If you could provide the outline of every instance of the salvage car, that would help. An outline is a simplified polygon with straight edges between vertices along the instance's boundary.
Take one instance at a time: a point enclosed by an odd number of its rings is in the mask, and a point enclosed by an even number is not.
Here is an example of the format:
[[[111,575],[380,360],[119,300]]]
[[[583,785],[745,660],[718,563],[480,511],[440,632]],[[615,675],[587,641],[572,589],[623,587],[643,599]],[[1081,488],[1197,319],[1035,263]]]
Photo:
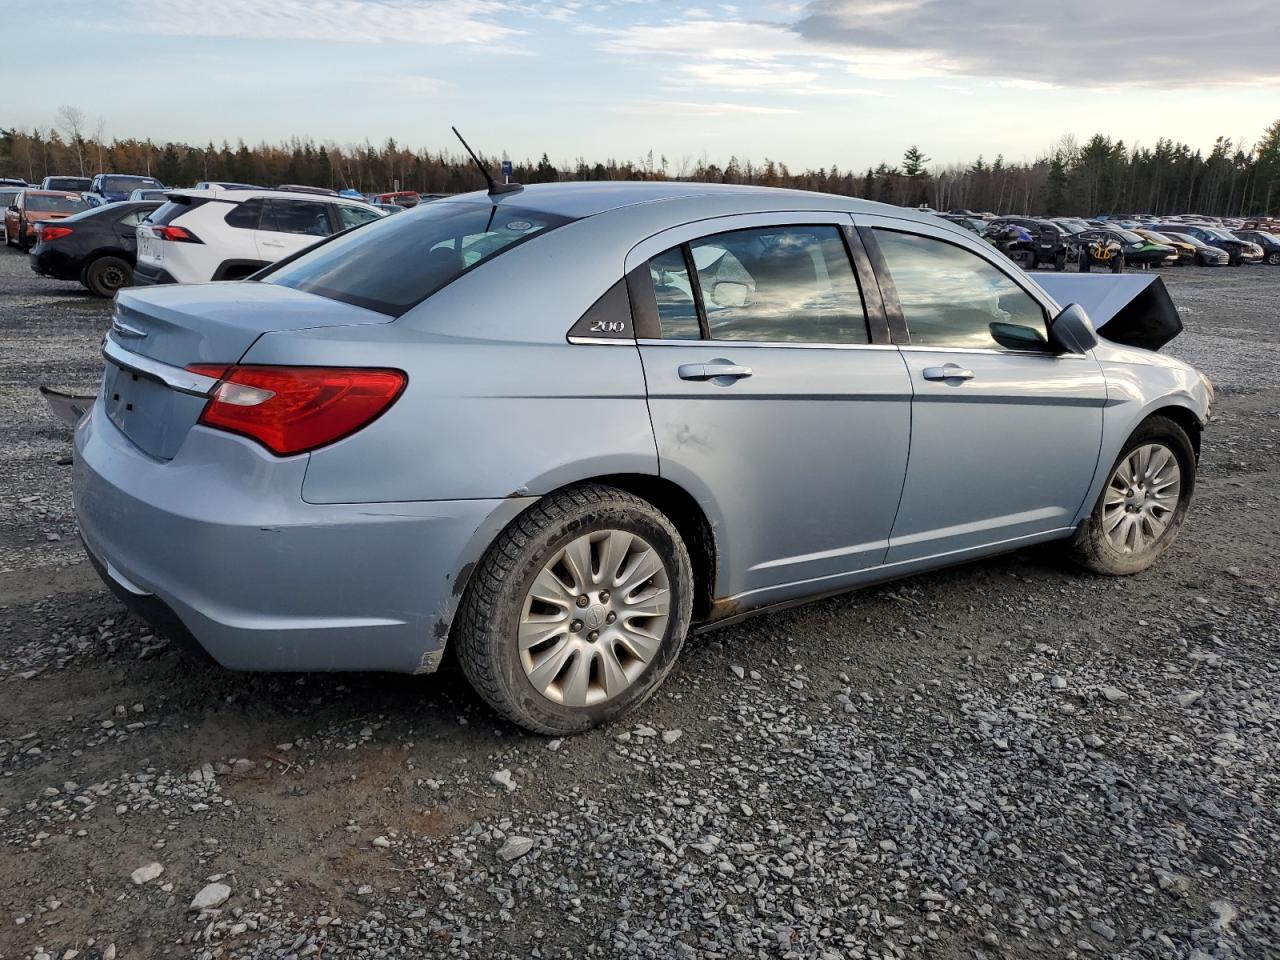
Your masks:
[[[12,187],[0,186],[0,237],[8,245],[8,220],[7,213],[10,207],[15,204],[18,196],[25,191],[26,187]]]
[[[5,217],[5,239],[8,244],[18,246],[25,251],[36,242],[35,229],[38,223],[58,220],[91,208],[79,194],[28,189],[19,193],[8,206]]]
[[[1242,229],[1234,232],[1235,237],[1257,245],[1262,251],[1262,261],[1270,265],[1280,265],[1280,235],[1259,229],[1252,230]]]
[[[1230,264],[1230,255],[1224,250],[1215,246],[1211,246],[1191,234],[1172,231],[1162,227],[1162,232],[1172,240],[1189,244],[1196,249],[1197,263],[1203,266],[1226,266]]]
[[[104,203],[112,203],[127,200],[135,189],[163,189],[164,185],[158,180],[149,176],[118,174],[98,174],[92,180],[89,191],[102,199]]]
[[[1206,244],[1222,250],[1228,254],[1230,264],[1234,266],[1260,262],[1263,258],[1262,248],[1256,244],[1236,237],[1222,227],[1204,226],[1193,223],[1163,223],[1160,228],[1163,232],[1172,232],[1192,236]]]
[[[41,181],[39,189],[52,191],[82,193],[91,191],[92,178],[71,176],[47,176]]]
[[[29,257],[32,270],[43,277],[81,282],[93,295],[110,298],[121,288],[131,285],[136,257],[136,227],[145,217],[161,205],[158,201],[124,201],[95,208],[54,223],[38,225],[37,242]]]
[[[1133,229],[1133,232],[1148,242],[1173,249],[1175,255],[1173,259],[1166,261],[1172,264],[1194,264],[1197,260],[1197,253],[1195,245],[1185,241],[1175,239],[1171,236],[1142,227]]]
[[[565,734],[617,719],[651,696],[671,670],[687,633],[763,610],[1049,541],[1092,572],[1123,576],[1149,568],[1178,537],[1191,496],[1213,388],[1191,365],[1155,351],[1182,328],[1159,276],[1027,275],[967,230],[899,208],[844,197],[734,185],[612,182],[507,186],[433,202],[328,239],[245,282],[121,290],[116,299],[100,392],[76,429],[73,492],[78,525],[93,565],[121,599],[172,635],[234,669],[434,671],[449,645],[480,696],[512,721],[544,734]]]

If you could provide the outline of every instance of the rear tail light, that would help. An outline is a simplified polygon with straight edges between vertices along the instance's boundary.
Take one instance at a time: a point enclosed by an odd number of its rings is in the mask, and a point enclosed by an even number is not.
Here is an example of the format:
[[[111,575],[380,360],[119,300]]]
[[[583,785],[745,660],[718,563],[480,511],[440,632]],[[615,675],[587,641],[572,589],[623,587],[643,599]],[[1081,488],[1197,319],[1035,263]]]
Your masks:
[[[151,227],[153,233],[161,239],[173,242],[183,242],[200,244],[204,242],[183,227],[165,225],[167,226],[155,226]]]
[[[220,378],[199,418],[201,424],[250,437],[277,455],[287,455],[309,451],[344,438],[368,425],[394,403],[407,384],[407,374],[394,369],[269,366],[231,366],[203,364],[188,367],[192,372]]]
[[[68,236],[73,233],[73,229],[65,227],[41,225],[37,228],[37,233],[44,242],[48,242]]]

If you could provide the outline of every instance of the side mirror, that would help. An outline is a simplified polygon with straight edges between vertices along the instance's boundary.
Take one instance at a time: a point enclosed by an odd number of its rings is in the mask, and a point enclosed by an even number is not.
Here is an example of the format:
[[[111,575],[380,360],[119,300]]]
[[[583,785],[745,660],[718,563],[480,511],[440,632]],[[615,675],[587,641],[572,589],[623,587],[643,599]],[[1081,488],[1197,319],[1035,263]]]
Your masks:
[[[1042,334],[1034,328],[1018,324],[1002,322],[991,322],[988,328],[993,339],[1003,347],[1014,350],[1049,350],[1049,345]]]
[[[1094,327],[1085,310],[1078,304],[1069,304],[1052,321],[1049,328],[1050,342],[1053,348],[1062,352],[1085,353],[1097,346],[1098,336]]]

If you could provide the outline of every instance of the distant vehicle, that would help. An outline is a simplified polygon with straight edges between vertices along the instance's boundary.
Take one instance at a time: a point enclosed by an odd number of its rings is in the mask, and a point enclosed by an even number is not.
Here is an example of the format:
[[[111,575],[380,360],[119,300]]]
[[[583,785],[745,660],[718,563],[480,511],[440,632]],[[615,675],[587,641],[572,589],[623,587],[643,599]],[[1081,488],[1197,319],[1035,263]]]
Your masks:
[[[1263,249],[1255,243],[1234,236],[1224,228],[1191,223],[1165,223],[1159,228],[1164,232],[1173,231],[1193,236],[1205,243],[1226,251],[1229,256],[1231,265],[1240,266],[1246,263],[1257,263],[1263,259]]]
[[[1105,267],[1113,273],[1122,273],[1125,265],[1124,249],[1120,240],[1115,231],[1105,228],[1093,228],[1073,235],[1069,241],[1069,256],[1076,262],[1081,273],[1088,273],[1095,267]]]
[[[30,186],[26,181],[13,178],[0,178],[0,188],[15,187],[22,189],[30,188]]]
[[[108,202],[126,201],[135,189],[163,189],[164,185],[157,179],[145,176],[120,174],[98,174],[93,179],[89,191],[101,197]]]
[[[234,182],[202,181],[196,184],[194,188],[198,190],[217,189],[227,190],[248,189],[266,189],[260,186],[244,183]]]
[[[1065,271],[1068,259],[1067,230],[1051,221],[1019,217],[1002,217],[992,221],[982,235],[1026,269],[1031,270],[1045,263],[1051,264],[1056,272]]]
[[[8,244],[7,229],[7,212],[10,206],[14,204],[17,198],[26,188],[17,188],[10,186],[0,186],[0,234]]]
[[[1171,247],[1176,252],[1176,258],[1171,263],[1178,264],[1194,264],[1198,261],[1196,247],[1192,244],[1174,238],[1165,234],[1142,227],[1134,230],[1135,233],[1152,243],[1159,244]]]
[[[358,191],[350,188],[346,188],[338,191],[338,195],[352,199],[363,200],[367,201],[366,195]]]
[[[1207,244],[1193,235],[1169,230],[1162,226],[1161,232],[1172,240],[1187,243],[1193,246],[1196,252],[1196,262],[1203,266],[1227,266],[1230,262],[1230,255],[1224,250]]]
[[[29,189],[19,193],[7,208],[5,216],[5,239],[8,244],[18,246],[25,251],[34,244],[36,237],[35,224],[61,219],[88,209],[88,204],[79,194]]]
[[[338,192],[332,189],[305,185],[284,184],[275,188],[276,190],[297,193],[303,193],[326,196],[339,196]]]
[[[1280,218],[1263,217],[1245,220],[1242,225],[1242,229],[1249,230],[1256,230],[1273,233],[1280,234]]]
[[[1070,234],[1077,234],[1090,229],[1090,224],[1082,218],[1060,217],[1052,220]]]
[[[134,189],[127,199],[132,202],[145,201],[158,201],[162,202],[166,199],[168,191],[164,189],[146,188]]]
[[[90,208],[94,208],[105,205],[109,202],[97,194],[85,191],[79,194],[86,202]]]
[[[168,201],[137,227],[138,250],[134,281],[137,285],[199,282],[242,279],[333,234],[386,216],[382,211],[362,202],[336,196],[303,195],[291,191],[227,189],[169,191]]]
[[[55,279],[78,281],[97,296],[110,298],[121,288],[131,285],[136,258],[136,229],[141,220],[161,205],[158,201],[122,201],[82,212],[55,223],[40,224],[37,233],[37,243],[30,253],[30,265],[37,274]]]
[[[1122,245],[1125,263],[1139,266],[1160,265],[1177,262],[1177,250],[1171,246],[1154,242],[1131,230],[1115,226],[1108,228],[1117,236]]]
[[[389,214],[403,212],[408,208],[395,204],[389,204],[375,203],[370,205]]]
[[[419,204],[421,200],[419,194],[413,191],[399,191],[372,195],[371,202],[378,204],[395,204],[402,207],[411,208]]]
[[[82,193],[90,191],[92,186],[92,178],[68,176],[47,176],[41,181],[40,189],[45,190]]]
[[[1255,244],[1263,250],[1263,262],[1272,265],[1280,265],[1280,236],[1260,229],[1251,230],[1245,229],[1236,231],[1235,235],[1239,238]]]
[[[941,218],[960,226],[967,230],[979,235],[985,230],[987,226],[986,222],[975,217],[946,213],[948,214],[940,214]]]

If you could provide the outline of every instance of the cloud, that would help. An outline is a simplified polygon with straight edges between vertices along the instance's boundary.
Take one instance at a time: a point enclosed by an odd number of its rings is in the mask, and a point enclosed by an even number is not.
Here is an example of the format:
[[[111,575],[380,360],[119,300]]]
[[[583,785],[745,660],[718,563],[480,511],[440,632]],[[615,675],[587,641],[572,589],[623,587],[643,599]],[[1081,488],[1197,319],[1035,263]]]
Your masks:
[[[619,105],[611,108],[612,112],[651,116],[682,116],[705,117],[735,114],[780,115],[793,114],[799,111],[788,108],[736,103],[702,103],[679,101],[641,101],[635,103]]]
[[[1280,32],[1280,4],[1273,0],[1165,0],[1157,8],[1133,3],[1087,4],[1009,3],[1004,0],[813,0],[791,26],[804,42],[825,50],[843,49],[851,59],[874,54],[896,69],[914,57],[922,64],[933,64],[936,73],[1024,81],[1074,87],[1138,85],[1160,87],[1280,84],[1276,39]]]
[[[307,40],[361,42],[402,42],[437,45],[489,44],[513,38],[523,32],[498,18],[515,10],[514,5],[496,0],[269,0],[137,0],[121,10],[132,29],[151,34],[273,40]],[[549,16],[562,16],[564,7],[548,9]]]

